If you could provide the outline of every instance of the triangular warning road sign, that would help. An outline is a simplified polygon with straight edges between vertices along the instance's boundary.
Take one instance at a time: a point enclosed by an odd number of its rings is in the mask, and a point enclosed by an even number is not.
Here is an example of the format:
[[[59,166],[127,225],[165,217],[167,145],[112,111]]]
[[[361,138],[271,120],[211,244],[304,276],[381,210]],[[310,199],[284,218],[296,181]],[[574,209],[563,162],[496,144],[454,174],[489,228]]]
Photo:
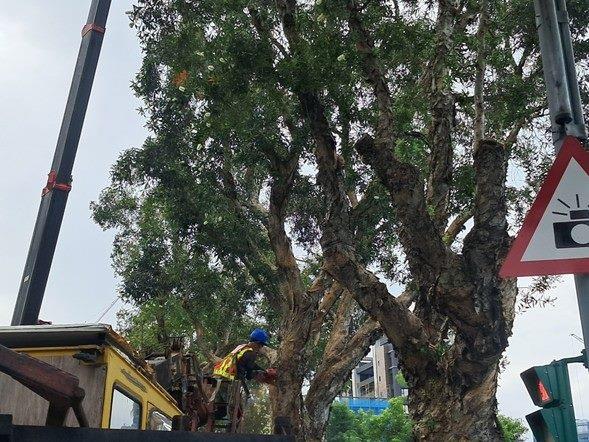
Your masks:
[[[581,143],[575,137],[566,137],[561,149],[544,182],[509,252],[500,272],[501,277],[546,275],[572,273],[589,273],[589,153],[583,150]]]

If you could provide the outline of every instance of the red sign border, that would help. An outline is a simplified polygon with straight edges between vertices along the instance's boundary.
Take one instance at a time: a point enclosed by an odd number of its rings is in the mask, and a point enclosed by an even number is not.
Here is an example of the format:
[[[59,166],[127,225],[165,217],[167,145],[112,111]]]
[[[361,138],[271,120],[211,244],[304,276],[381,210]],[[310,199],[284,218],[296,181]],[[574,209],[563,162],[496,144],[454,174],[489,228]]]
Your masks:
[[[574,137],[567,136],[564,141],[559,153],[548,173],[546,179],[528,213],[525,218],[522,226],[502,266],[499,274],[502,278],[521,276],[533,276],[548,275],[589,273],[589,258],[561,259],[534,261],[522,261],[523,256],[553,196],[555,191],[563,176],[572,158],[576,159],[585,172],[589,175],[589,153],[584,150],[579,140]]]

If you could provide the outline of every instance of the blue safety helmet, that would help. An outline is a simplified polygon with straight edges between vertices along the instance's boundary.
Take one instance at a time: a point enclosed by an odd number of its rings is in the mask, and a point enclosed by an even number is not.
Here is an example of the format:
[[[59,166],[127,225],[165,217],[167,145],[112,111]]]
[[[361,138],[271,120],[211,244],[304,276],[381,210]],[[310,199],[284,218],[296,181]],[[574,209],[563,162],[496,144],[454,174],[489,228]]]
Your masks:
[[[259,328],[256,328],[251,332],[250,337],[250,342],[253,342],[258,343],[263,345],[267,345],[270,337],[268,333],[264,330]]]

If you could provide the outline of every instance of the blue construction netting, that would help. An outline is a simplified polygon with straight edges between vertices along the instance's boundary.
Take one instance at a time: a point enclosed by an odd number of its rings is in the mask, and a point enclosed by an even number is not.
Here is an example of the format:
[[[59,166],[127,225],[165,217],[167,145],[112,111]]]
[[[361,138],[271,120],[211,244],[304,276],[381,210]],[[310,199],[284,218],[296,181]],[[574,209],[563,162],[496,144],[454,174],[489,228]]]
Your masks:
[[[383,412],[388,406],[388,399],[382,398],[353,397],[338,397],[336,400],[347,405],[352,411],[357,412],[361,411],[374,413],[375,414],[379,414]]]

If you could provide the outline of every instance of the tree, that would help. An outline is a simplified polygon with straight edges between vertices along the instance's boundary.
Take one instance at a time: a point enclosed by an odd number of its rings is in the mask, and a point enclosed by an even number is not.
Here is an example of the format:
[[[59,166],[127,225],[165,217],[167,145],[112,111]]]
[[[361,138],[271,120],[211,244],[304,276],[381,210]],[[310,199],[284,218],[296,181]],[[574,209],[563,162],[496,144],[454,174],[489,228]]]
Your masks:
[[[388,408],[380,415],[363,412],[356,413],[350,410],[347,405],[337,402],[332,405],[331,412],[326,432],[326,442],[358,442],[365,441],[400,442],[413,440],[411,432],[412,424],[411,419],[404,409],[404,399],[400,397],[390,400]],[[499,424],[504,442],[515,442],[520,441],[527,430],[520,420],[511,418],[503,415],[499,415]]]
[[[142,147],[125,152],[113,170],[113,184],[101,196],[105,227],[119,227],[119,242],[142,228],[139,216],[151,203],[170,228],[139,247],[157,279],[142,286],[143,263],[132,272],[129,287],[149,292],[151,300],[175,290],[179,280],[170,285],[159,245],[184,244],[184,254],[201,261],[201,267],[242,277],[252,290],[246,299],[280,336],[278,389],[272,399],[274,416],[288,416],[299,439],[320,440],[329,412],[329,404],[382,328],[394,346],[410,390],[409,405],[416,438],[434,440],[500,440],[495,396],[499,364],[512,328],[517,293],[515,280],[501,280],[497,273],[509,246],[508,219],[519,219],[548,163],[549,149],[532,139],[545,107],[532,4],[526,0],[472,2],[455,0],[424,1],[248,0],[141,0],[130,14],[146,55],[135,85],[153,134]],[[589,20],[581,0],[569,2],[578,57],[585,58],[588,50],[583,32]],[[506,184],[509,165],[523,169],[527,181],[515,189]],[[400,296],[392,296],[390,282],[406,287]],[[301,389],[304,378],[312,379],[305,401]],[[121,252],[121,262],[132,262],[133,253]],[[194,275],[194,289],[203,279]]]
[[[326,433],[326,442],[354,442],[369,441],[392,442],[409,442],[413,440],[412,433],[412,421],[404,409],[404,397],[398,397],[390,400],[388,406],[381,414],[377,415],[361,411],[357,413],[351,411],[344,403],[333,403]]]
[[[505,442],[516,442],[521,441],[524,434],[528,432],[526,426],[518,419],[511,418],[503,415],[498,415],[499,422],[502,432],[503,437]]]
[[[189,77],[185,70],[170,72],[165,83],[158,85],[161,63],[147,57],[134,88],[145,100],[153,134],[140,149],[130,149],[122,155],[112,172],[112,185],[101,194],[100,201],[93,205],[94,217],[102,227],[118,229],[113,254],[115,268],[122,279],[121,295],[139,306],[141,312],[151,311],[157,321],[151,324],[159,345],[166,345],[170,320],[179,321],[174,311],[184,317],[183,323],[193,323],[196,336],[192,342],[204,357],[209,360],[220,354],[217,336],[229,337],[234,344],[245,338],[243,323],[262,323],[279,334],[280,346],[276,363],[279,373],[278,385],[272,402],[275,416],[289,417],[297,432],[313,440],[320,440],[326,422],[330,403],[348,379],[350,372],[380,334],[380,326],[360,311],[350,295],[320,270],[321,261],[311,257],[299,266],[286,230],[287,207],[295,179],[304,185],[309,179],[300,175],[305,133],[295,134],[294,148],[287,146],[275,132],[256,142],[258,151],[252,153],[248,144],[239,149],[231,132],[235,128],[251,132],[253,125],[268,124],[264,119],[245,121],[236,109],[224,119],[216,119],[213,126],[211,115],[197,118],[184,84]],[[209,74],[201,86],[218,90],[208,64],[204,68]],[[302,385],[305,378],[312,382],[303,404]],[[259,201],[259,194],[265,190],[269,193],[267,201]],[[179,54],[169,46],[168,58]],[[259,101],[251,100],[250,109],[260,105]],[[258,155],[261,151],[266,157],[260,164]],[[131,322],[131,330],[143,324]],[[151,13],[146,8],[136,12]]]
[[[253,400],[248,405],[244,414],[243,432],[249,434],[272,434],[273,427],[270,410],[271,408],[268,390],[265,386],[259,386],[251,390]]]

